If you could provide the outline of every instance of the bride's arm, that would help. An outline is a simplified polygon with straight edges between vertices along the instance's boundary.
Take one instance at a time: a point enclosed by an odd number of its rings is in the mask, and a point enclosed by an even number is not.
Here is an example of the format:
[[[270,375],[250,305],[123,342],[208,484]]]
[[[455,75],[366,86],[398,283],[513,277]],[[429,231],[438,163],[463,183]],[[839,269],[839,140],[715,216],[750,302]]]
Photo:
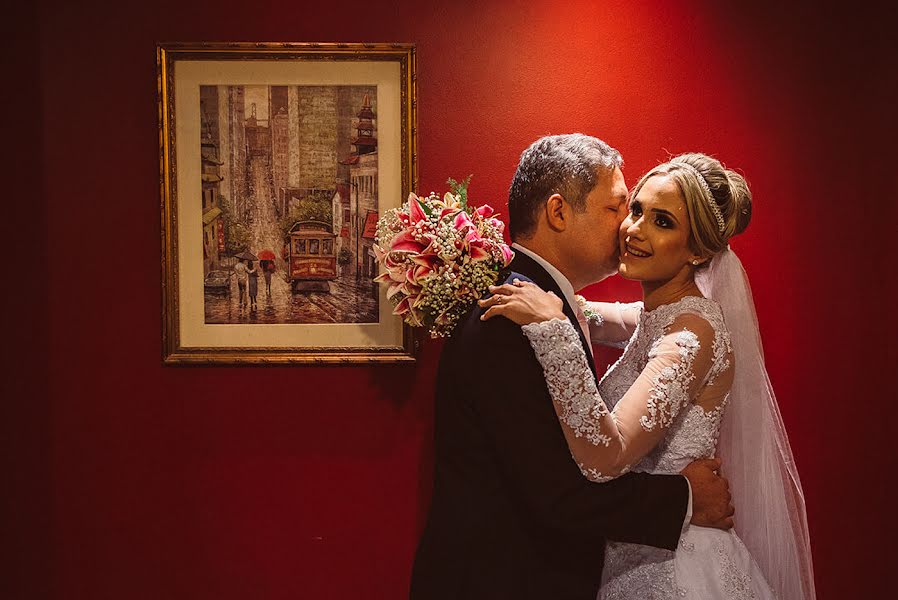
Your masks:
[[[523,329],[543,368],[549,390],[571,452],[585,476],[594,481],[607,481],[625,473],[660,442],[682,408],[690,404],[711,366],[713,334],[709,324],[699,317],[684,314],[652,348],[646,366],[612,411],[608,410],[598,391],[583,348],[576,331],[569,320],[556,320],[525,325]]]
[[[615,302],[597,302],[582,300],[581,307],[589,319],[590,335],[592,342],[621,347],[628,342],[635,330],[643,306],[642,302],[625,303]]]
[[[607,481],[625,473],[657,445],[682,408],[690,403],[710,369],[712,361],[713,329],[704,319],[695,315],[680,315],[652,348],[645,368],[610,413],[599,393],[575,326],[561,313],[560,300],[529,284],[514,290],[496,290],[508,292],[502,301],[488,300],[481,304],[490,307],[485,317],[504,315],[521,325],[543,369],[550,394],[570,450],[585,476],[594,481]]]

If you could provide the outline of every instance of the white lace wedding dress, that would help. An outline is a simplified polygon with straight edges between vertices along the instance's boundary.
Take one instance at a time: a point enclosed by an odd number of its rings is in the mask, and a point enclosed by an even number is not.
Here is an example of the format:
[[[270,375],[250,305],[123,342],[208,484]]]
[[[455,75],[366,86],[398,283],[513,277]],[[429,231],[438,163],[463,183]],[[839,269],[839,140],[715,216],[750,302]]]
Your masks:
[[[645,313],[639,305],[592,304],[588,307],[601,316],[605,326],[591,328],[605,343],[623,342],[632,331],[624,353],[596,386],[575,326],[569,320],[534,323],[523,328],[544,370],[555,407],[576,460],[585,476],[600,483],[631,470],[667,474],[676,474],[695,459],[713,457],[733,378],[734,362],[728,333],[720,308],[714,301],[692,296]],[[757,565],[735,532],[689,525],[685,529],[676,552],[635,544],[608,542],[599,599],[774,599],[774,595]]]

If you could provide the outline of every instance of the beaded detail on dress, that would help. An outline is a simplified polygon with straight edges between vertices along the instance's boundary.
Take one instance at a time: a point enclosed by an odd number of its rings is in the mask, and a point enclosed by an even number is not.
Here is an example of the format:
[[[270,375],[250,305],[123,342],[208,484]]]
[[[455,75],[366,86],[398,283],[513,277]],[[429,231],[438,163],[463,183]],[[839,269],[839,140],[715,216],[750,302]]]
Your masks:
[[[723,585],[722,586],[729,600],[755,600],[756,596],[752,588],[752,579],[750,574],[744,572],[740,569],[724,544],[718,541],[714,546],[714,550],[719,560],[719,575]]]

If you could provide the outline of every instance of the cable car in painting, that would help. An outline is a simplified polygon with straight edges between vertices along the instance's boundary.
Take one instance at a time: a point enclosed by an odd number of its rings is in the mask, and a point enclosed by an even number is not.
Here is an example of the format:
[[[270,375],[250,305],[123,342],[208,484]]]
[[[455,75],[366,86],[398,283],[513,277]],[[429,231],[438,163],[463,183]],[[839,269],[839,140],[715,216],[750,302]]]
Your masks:
[[[330,291],[329,281],[337,279],[337,271],[335,247],[335,236],[329,224],[318,221],[299,221],[293,225],[288,234],[286,257],[293,291]]]

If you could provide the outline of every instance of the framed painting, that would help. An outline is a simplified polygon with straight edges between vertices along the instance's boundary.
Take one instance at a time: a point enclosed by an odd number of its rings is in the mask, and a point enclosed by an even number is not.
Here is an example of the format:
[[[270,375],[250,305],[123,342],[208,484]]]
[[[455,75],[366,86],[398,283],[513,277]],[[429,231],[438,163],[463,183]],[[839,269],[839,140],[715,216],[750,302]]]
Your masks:
[[[163,295],[163,359],[166,364],[227,363],[390,363],[414,361],[416,338],[393,312],[382,288],[371,280],[378,274],[373,247],[378,215],[399,205],[416,186],[415,48],[408,44],[170,43],[157,45],[158,93],[160,136]]]

